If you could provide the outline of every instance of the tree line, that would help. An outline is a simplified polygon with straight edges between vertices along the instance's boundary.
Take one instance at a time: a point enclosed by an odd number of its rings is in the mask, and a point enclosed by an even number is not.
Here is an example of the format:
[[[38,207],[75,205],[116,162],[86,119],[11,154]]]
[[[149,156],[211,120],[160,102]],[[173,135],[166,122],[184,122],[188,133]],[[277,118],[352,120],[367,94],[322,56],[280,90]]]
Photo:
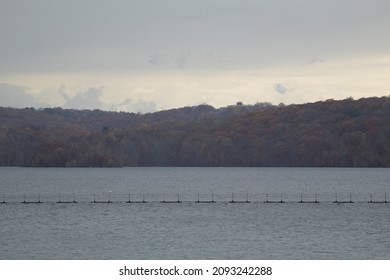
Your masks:
[[[0,166],[52,167],[109,167],[132,166],[249,166],[366,167],[390,167],[390,97],[374,98],[331,100],[312,103],[286,106],[282,104],[275,106],[268,103],[258,103],[254,105],[244,105],[240,102],[233,106],[216,109],[208,105],[181,108],[146,114],[139,114],[120,112],[107,112],[99,110],[68,110],[60,108],[36,109],[32,108],[18,109],[0,107]]]

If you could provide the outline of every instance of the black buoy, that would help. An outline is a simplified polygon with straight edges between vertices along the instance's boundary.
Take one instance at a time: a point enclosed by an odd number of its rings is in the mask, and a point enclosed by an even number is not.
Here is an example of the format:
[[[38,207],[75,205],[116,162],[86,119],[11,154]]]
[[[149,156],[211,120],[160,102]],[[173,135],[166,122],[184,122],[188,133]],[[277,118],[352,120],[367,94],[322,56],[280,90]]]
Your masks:
[[[127,203],[131,203],[131,194],[129,192],[128,196],[128,200]]]
[[[332,203],[338,203],[338,196],[336,192],[335,197],[335,201]]]
[[[281,192],[280,198],[281,198],[279,203],[284,203],[283,198],[283,194]]]

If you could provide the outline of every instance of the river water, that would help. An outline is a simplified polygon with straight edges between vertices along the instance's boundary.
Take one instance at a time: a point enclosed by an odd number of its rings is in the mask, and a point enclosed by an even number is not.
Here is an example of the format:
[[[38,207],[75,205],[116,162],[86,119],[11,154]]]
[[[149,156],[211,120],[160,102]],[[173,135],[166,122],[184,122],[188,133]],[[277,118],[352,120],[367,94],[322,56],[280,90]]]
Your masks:
[[[390,203],[366,203],[371,199],[378,202],[386,200],[385,193],[390,194],[390,174],[389,169],[287,168],[84,168],[0,168],[0,193],[7,203],[0,204],[0,259],[390,259]],[[315,195],[320,203],[298,203],[301,199],[313,202]],[[78,203],[55,203],[59,200],[72,201],[74,196]],[[127,203],[129,196],[133,202],[145,199],[149,203]],[[263,203],[267,198],[272,201],[282,200],[286,203]],[[336,195],[340,202],[352,200],[356,203],[334,203]],[[31,202],[39,200],[44,203],[21,203],[24,199]],[[236,202],[248,200],[252,203],[229,203],[232,199]],[[208,202],[213,199],[217,203],[195,203],[199,200]],[[114,203],[91,203],[94,199],[102,202],[111,201]],[[182,203],[159,203],[163,201],[175,202],[178,198]]]

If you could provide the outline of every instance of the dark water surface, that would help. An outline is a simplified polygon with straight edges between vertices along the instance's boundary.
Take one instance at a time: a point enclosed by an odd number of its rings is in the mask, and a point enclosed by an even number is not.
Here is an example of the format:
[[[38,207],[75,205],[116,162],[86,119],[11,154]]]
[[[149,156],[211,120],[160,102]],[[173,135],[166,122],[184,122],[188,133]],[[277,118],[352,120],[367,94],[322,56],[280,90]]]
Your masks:
[[[367,194],[373,193],[379,196],[390,191],[390,173],[388,169],[331,169],[309,168],[140,168],[92,169],[0,168],[0,193],[16,197],[26,193],[55,198],[58,193],[67,194],[75,193],[85,198],[85,202],[62,204],[51,202],[36,204],[27,204],[12,202],[0,205],[0,259],[6,259],[390,259],[390,204],[367,204]],[[219,198],[229,197],[230,193],[248,193],[259,201],[250,203],[201,203],[187,202],[171,204],[157,203],[124,203],[96,204],[90,202],[94,193],[107,195],[110,190],[113,198],[128,193],[144,193],[156,197],[179,193],[192,199],[197,192],[206,195],[212,193],[219,194]],[[317,204],[304,204],[293,202],[270,204],[261,202],[265,193],[285,193],[287,198],[294,200],[302,193],[317,194],[325,200]],[[360,202],[349,204],[339,204],[331,203],[335,192],[342,194],[352,193]]]

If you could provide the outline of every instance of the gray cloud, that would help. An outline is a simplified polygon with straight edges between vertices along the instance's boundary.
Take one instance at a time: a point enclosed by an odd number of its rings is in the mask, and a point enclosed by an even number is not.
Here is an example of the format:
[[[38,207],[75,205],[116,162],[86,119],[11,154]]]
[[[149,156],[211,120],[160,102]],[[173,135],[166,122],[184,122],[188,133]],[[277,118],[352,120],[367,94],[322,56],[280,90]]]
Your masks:
[[[65,85],[61,85],[61,86],[58,90],[59,95],[66,100],[69,100],[69,98],[66,93],[66,87]]]
[[[34,96],[30,95],[27,88],[15,85],[0,83],[0,106],[7,107],[20,108],[29,107],[33,107],[38,108],[46,106],[37,100]]]
[[[185,53],[179,56],[176,60],[177,65],[182,68],[185,66],[186,66],[187,63],[190,58],[191,54],[192,53],[189,52]]]
[[[229,56],[225,53],[219,53],[212,51],[207,54],[207,55],[209,59],[213,62],[220,64],[226,64],[230,62],[231,60]]]
[[[113,104],[112,109],[116,111],[121,111],[139,113],[145,113],[152,112],[156,111],[156,106],[155,102],[152,101],[148,101],[140,99],[136,101],[134,101],[130,98],[128,98],[120,104],[118,105],[114,105]]]
[[[103,95],[103,87],[98,88],[94,87],[90,87],[87,91],[77,93],[74,97],[70,97],[66,94],[66,90],[65,86],[61,86],[58,92],[61,96],[65,98],[66,102],[63,108],[80,109],[88,109],[92,110],[95,109],[103,109],[104,105],[100,97]]]
[[[191,56],[191,52],[187,51],[189,52],[186,52],[176,56],[172,55],[165,55],[158,53],[152,55],[148,62],[150,64],[157,67],[164,67],[165,69],[170,68],[170,69],[180,67],[178,68],[182,68],[186,66]]]
[[[309,65],[322,63],[326,62],[324,60],[318,57],[315,57],[311,59],[305,64]]]
[[[278,83],[274,85],[273,88],[275,91],[283,95],[287,94],[290,89],[285,85],[282,83]]]
[[[148,61],[148,62],[154,66],[160,66],[164,58],[164,56],[160,54],[157,53],[153,55]]]

